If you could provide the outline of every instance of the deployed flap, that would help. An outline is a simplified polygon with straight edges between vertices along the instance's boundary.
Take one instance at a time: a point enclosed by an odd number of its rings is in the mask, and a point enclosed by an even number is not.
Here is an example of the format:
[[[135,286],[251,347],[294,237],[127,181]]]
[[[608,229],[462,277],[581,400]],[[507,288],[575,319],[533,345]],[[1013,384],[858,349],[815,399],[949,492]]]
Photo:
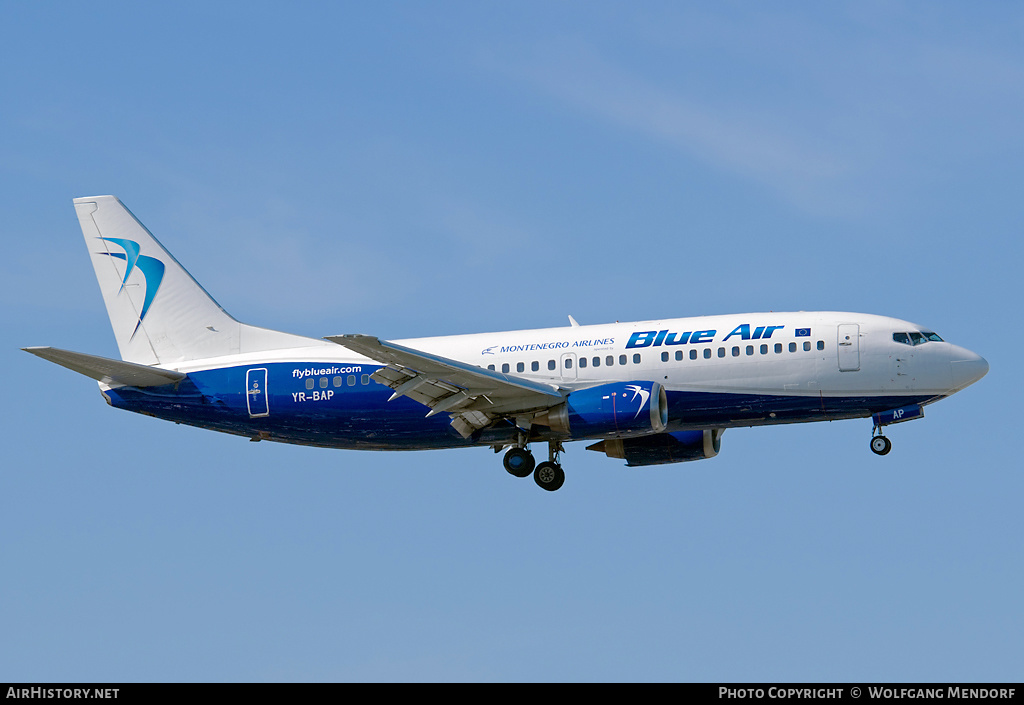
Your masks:
[[[386,365],[370,377],[396,391],[392,398],[404,395],[429,407],[428,416],[447,411],[452,417],[452,425],[466,438],[475,430],[487,426],[497,418],[546,409],[562,401],[564,396],[556,387],[515,376],[500,373],[440,356],[427,353],[365,335],[343,335],[326,337],[331,341]]]
[[[49,347],[29,347],[22,350],[109,385],[122,385],[136,387],[162,386],[180,381],[187,376],[183,373],[81,353]]]

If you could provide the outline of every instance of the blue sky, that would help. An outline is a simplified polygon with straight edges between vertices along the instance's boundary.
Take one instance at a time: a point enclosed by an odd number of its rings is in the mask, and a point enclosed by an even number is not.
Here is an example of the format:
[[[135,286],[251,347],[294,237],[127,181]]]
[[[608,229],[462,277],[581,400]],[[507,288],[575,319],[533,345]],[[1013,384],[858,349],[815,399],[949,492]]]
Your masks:
[[[1024,11],[1015,3],[549,3],[178,3],[170,7],[102,3],[23,3],[5,7],[0,143],[5,257],[0,265],[6,446],[0,480],[0,681],[392,680],[949,681],[1021,680],[1024,648],[1024,525],[1015,395],[1022,386],[1019,319],[1024,147]],[[987,357],[993,369],[982,382],[889,433],[895,450],[883,459],[868,451],[869,420],[729,431],[715,460],[642,470],[569,445],[566,487],[553,495],[508,475],[490,449],[386,454],[259,444],[110,409],[91,381],[22,353],[20,346],[49,345],[116,357],[117,351],[71,206],[73,196],[117,194],[231,314],[243,321],[312,336],[359,332],[394,338],[566,325],[568,313],[584,323],[762,310],[850,310],[907,318]]]

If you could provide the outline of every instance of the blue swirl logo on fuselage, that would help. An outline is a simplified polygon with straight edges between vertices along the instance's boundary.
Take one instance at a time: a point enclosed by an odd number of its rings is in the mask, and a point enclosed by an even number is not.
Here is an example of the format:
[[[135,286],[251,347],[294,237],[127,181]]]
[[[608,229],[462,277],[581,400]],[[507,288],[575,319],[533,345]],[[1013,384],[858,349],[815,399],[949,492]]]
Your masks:
[[[98,253],[126,261],[126,265],[119,294],[123,291],[132,272],[138,269],[143,275],[145,279],[145,295],[138,321],[131,337],[133,338],[146,316],[160,286],[165,272],[164,262],[152,257],[141,255],[141,248],[138,242],[127,239],[102,237],[98,239],[115,244],[124,250],[124,254],[113,252],[104,252]]]

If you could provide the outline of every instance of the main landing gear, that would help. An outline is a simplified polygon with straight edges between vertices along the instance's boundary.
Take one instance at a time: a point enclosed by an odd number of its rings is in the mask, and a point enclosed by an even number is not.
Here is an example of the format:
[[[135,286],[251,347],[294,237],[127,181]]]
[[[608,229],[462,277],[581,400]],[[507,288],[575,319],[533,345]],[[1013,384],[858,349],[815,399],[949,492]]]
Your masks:
[[[889,453],[892,447],[892,444],[890,440],[882,434],[880,426],[875,426],[873,430],[873,435],[870,442],[870,446],[872,451],[879,456],[883,456]]]
[[[517,477],[523,478],[528,476],[534,471],[535,465],[533,454],[527,448],[512,447],[504,456],[503,463],[506,470],[511,474]]]
[[[504,467],[511,474],[517,477],[527,477],[532,473],[536,484],[545,490],[554,491],[560,488],[564,483],[565,475],[558,460],[559,454],[564,450],[561,443],[552,440],[549,444],[549,460],[535,465],[533,454],[524,447],[514,447],[507,451],[503,460]]]

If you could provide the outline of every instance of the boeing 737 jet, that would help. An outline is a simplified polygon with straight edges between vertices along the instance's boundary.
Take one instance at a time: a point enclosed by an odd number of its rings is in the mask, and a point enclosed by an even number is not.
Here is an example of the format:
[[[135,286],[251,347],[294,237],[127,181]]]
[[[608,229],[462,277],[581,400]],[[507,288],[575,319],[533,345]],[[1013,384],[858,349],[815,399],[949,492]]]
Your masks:
[[[985,376],[989,364],[979,355],[945,341],[931,329],[885,316],[836,312],[756,313],[579,326],[571,316],[567,327],[389,341],[368,335],[346,334],[314,339],[243,324],[229,316],[115,196],[100,196],[73,200],[122,360],[46,347],[31,347],[24,350],[95,379],[110,406],[248,438],[342,449],[407,450],[486,446],[504,454],[504,469],[518,477],[532,476],[541,488],[556,491],[566,479],[559,458],[566,441],[592,440],[588,448],[636,467],[711,458],[719,453],[722,435],[727,428],[871,417],[871,451],[884,456],[892,447],[882,427],[923,417],[923,407],[953,394]],[[530,445],[547,443],[547,457],[536,463]]]

